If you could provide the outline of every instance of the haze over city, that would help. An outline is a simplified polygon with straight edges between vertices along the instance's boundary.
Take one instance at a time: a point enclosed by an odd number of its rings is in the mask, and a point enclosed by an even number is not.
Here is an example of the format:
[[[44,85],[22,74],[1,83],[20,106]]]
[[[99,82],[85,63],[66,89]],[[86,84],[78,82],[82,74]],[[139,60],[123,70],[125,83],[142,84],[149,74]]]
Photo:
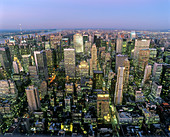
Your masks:
[[[19,29],[19,24],[22,24],[23,29],[49,29],[72,28],[103,28],[124,29],[151,30],[155,30],[170,29],[170,4],[169,0],[108,0],[60,0],[62,1],[56,0],[0,0],[0,29]]]

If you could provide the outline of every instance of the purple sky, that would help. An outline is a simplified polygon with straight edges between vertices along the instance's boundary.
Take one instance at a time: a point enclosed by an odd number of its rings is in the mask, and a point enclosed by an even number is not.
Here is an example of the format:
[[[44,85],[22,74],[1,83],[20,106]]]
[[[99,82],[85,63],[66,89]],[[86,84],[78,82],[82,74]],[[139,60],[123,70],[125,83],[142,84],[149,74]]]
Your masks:
[[[170,0],[0,0],[0,29],[19,29],[19,24],[22,24],[22,29],[40,29],[63,28],[111,28],[122,29],[120,28],[129,29],[170,29]]]

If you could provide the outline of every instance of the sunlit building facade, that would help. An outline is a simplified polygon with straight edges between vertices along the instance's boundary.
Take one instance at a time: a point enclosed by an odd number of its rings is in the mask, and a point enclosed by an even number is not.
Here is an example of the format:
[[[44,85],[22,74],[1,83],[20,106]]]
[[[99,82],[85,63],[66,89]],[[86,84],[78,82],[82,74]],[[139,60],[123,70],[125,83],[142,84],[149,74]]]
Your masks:
[[[75,77],[75,49],[70,49],[72,48],[68,49],[64,49],[64,60],[65,72],[66,76]]]

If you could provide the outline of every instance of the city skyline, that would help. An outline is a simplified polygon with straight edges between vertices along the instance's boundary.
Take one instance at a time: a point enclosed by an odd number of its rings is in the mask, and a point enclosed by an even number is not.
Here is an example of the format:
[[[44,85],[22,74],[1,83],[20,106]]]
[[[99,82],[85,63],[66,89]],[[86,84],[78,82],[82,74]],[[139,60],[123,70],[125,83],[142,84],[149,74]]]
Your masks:
[[[123,0],[118,1],[114,0],[113,1],[109,0],[104,1],[102,0],[94,1],[86,0],[80,1],[76,0],[72,1],[66,0],[60,1],[48,0],[40,0],[34,1],[32,0],[28,1],[14,0],[16,1],[7,0],[0,2],[0,29],[14,29],[19,30],[19,24],[22,24],[22,27],[24,30],[29,29],[46,29],[79,28],[108,28],[119,29],[150,30],[161,30],[170,28],[170,11],[168,8],[170,4],[168,0],[161,0],[163,1],[156,0],[145,1],[147,0],[140,1],[132,0],[127,1]]]

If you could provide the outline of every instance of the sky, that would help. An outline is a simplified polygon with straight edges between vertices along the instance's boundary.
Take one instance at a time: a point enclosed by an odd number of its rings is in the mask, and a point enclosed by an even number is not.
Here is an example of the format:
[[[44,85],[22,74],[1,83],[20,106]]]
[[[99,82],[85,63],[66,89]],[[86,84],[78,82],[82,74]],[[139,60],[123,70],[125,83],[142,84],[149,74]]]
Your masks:
[[[22,29],[49,29],[72,28],[109,28],[118,29],[151,30],[155,30],[170,29],[170,0],[0,0],[0,29],[19,29],[19,24],[22,24]]]

